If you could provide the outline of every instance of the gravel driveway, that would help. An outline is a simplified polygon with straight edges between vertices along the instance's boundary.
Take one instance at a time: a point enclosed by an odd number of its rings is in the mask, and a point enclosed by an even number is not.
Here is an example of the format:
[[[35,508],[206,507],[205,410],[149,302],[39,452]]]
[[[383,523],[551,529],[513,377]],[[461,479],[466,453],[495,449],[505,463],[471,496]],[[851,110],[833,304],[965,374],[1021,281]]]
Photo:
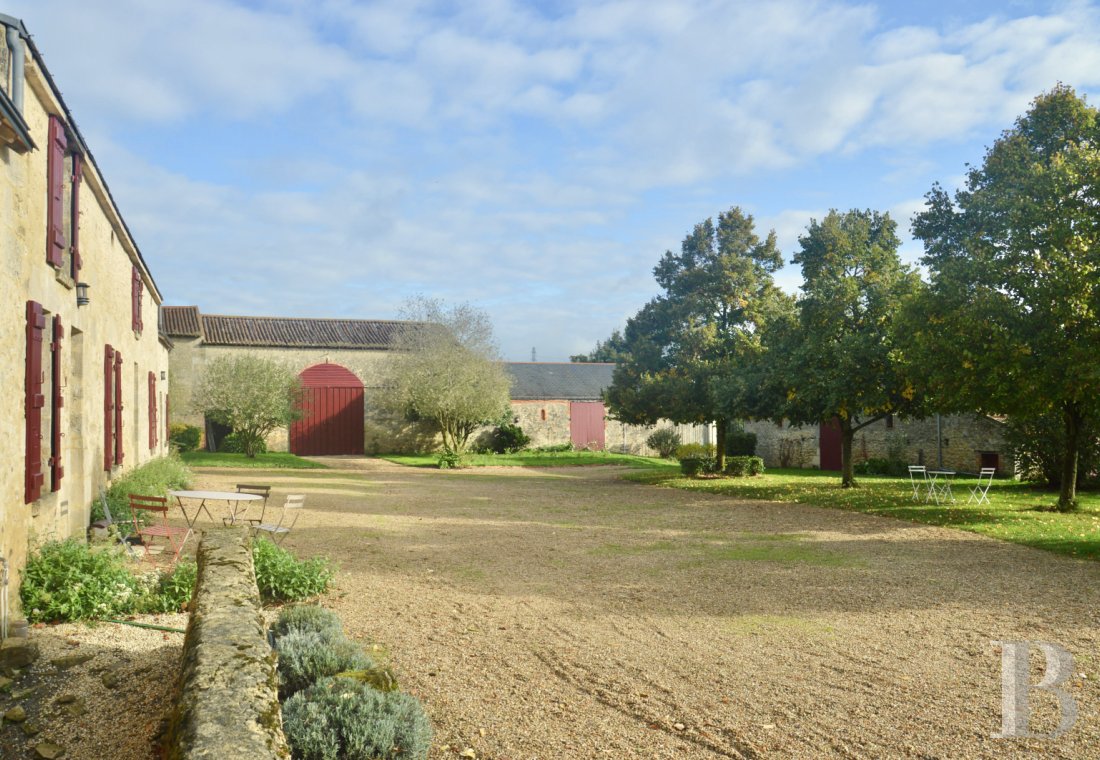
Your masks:
[[[326,602],[341,614],[351,635],[380,644],[407,689],[423,699],[437,729],[433,757],[453,757],[472,749],[479,758],[852,757],[1097,757],[1100,753],[1099,566],[956,531],[801,505],[758,503],[623,482],[618,468],[419,470],[368,459],[328,459],[330,471],[199,472],[201,485],[225,487],[237,482],[271,482],[277,495],[303,491],[308,507],[286,545],[301,554],[327,554],[340,564],[336,587]],[[990,738],[1001,726],[1000,639],[1057,642],[1075,655],[1074,677],[1065,685],[1080,710],[1076,726],[1058,740]],[[1031,731],[1050,731],[1058,721],[1055,697],[1032,691]],[[1033,684],[1043,675],[1039,650],[1032,655]]]

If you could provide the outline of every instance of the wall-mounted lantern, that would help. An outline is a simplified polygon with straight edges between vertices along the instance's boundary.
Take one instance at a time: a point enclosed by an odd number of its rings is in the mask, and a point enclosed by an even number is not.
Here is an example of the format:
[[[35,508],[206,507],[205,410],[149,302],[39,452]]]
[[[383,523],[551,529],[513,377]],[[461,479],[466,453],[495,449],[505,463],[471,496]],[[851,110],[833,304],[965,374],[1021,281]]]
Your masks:
[[[166,380],[166,371],[162,370],[160,373],[160,378],[162,381]]]
[[[89,285],[83,282],[79,282],[76,284],[77,304],[79,306],[85,306],[90,303],[89,290]]]

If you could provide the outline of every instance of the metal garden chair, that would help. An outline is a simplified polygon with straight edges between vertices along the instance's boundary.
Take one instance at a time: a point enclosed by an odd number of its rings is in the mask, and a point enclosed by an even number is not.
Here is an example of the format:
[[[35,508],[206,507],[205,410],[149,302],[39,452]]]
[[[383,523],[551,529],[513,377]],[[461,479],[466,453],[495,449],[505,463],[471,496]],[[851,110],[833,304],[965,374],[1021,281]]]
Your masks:
[[[254,524],[250,527],[253,537],[262,532],[267,534],[272,541],[279,544],[294,527],[304,505],[305,496],[292,494],[287,496],[282,508],[277,522],[264,522],[260,520],[249,520]]]
[[[912,488],[914,501],[919,501],[921,488],[925,488],[927,492],[924,500],[928,501],[931,496],[931,487],[929,483],[926,466],[920,465],[909,465],[908,470]]]
[[[252,519],[244,519],[248,522],[263,522],[266,514],[266,509],[272,487],[269,485],[245,484],[237,484],[236,489],[238,493],[243,493],[257,495],[262,497],[261,515],[258,520]],[[228,518],[223,518],[223,525],[227,525],[234,524],[239,516],[239,514],[235,509],[233,515]]]
[[[994,468],[981,468],[976,486],[970,489],[970,497],[968,498],[967,505],[976,500],[977,505],[985,504],[989,504],[988,491],[993,479],[996,469]]]
[[[170,525],[167,517],[168,509],[167,498],[133,494],[128,495],[134,529],[134,534],[139,537],[144,551],[143,558],[155,562],[154,555],[162,555],[168,550],[172,551],[172,564],[177,561],[187,540],[193,533],[190,527],[181,527]],[[143,525],[141,517],[142,513],[148,515],[149,522]],[[153,553],[153,549],[160,550]]]

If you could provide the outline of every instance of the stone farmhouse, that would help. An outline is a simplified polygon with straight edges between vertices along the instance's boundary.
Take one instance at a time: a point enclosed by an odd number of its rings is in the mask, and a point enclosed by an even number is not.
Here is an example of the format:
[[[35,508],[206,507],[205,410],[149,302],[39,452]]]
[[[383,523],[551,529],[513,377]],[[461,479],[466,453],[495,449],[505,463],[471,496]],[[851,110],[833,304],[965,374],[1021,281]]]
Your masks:
[[[0,14],[4,34],[0,41],[0,258],[8,295],[0,316],[0,368],[6,393],[0,407],[0,580],[0,635],[18,606],[18,585],[30,541],[84,535],[98,490],[124,470],[166,453],[168,341],[157,332],[161,295],[89,149],[32,39],[21,21]]]
[[[392,321],[203,315],[196,306],[164,306],[161,311],[161,329],[172,341],[171,364],[173,420],[202,427],[207,447],[216,447],[227,432],[209,421],[193,408],[192,392],[208,363],[219,356],[248,353],[283,361],[298,373],[305,390],[305,406],[309,414],[286,430],[275,431],[268,439],[268,448],[306,455],[364,454],[421,450],[435,438],[424,426],[399,420],[380,413],[370,397],[380,388],[382,367],[401,323]],[[512,406],[515,421],[533,438],[533,446],[567,444],[640,453],[647,451],[644,441],[653,428],[626,425],[607,419],[601,391],[610,381],[613,364],[506,363],[513,377]],[[699,440],[706,429],[682,426],[687,440]]]

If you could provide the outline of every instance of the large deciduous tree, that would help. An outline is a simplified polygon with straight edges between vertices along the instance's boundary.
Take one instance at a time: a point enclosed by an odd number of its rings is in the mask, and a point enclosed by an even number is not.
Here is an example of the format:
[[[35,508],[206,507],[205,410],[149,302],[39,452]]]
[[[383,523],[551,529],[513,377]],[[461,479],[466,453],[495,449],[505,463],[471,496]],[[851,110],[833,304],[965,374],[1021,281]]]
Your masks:
[[[1062,418],[1063,451],[1058,508],[1075,509],[1078,455],[1083,430],[1097,417],[1100,395],[1100,319],[1100,124],[1097,111],[1067,87],[1059,86],[1035,99],[1029,110],[988,149],[982,165],[968,171],[965,187],[952,198],[937,184],[927,196],[927,209],[914,219],[914,235],[924,242],[931,284],[922,306],[929,327],[916,335],[916,348],[936,396],[944,405],[1037,419],[1054,412]]]
[[[444,449],[462,455],[472,432],[481,426],[497,420],[509,409],[511,379],[499,358],[490,321],[485,313],[467,304],[447,307],[439,300],[420,297],[406,303],[401,316],[408,322],[399,330],[395,343],[396,351],[391,353],[384,370],[384,392],[381,400],[391,410],[412,419],[426,420],[435,425],[441,435]]]
[[[812,220],[792,261],[801,265],[804,282],[795,322],[778,322],[766,341],[779,385],[779,402],[774,416],[803,424],[838,424],[841,435],[843,487],[855,486],[851,446],[856,432],[890,414],[919,415],[921,400],[907,375],[895,339],[895,321],[903,303],[921,288],[919,276],[900,262],[895,222],[884,212],[856,210],[842,213],[832,210],[822,221]]]
[[[653,271],[663,292],[628,321],[624,337],[625,359],[621,360],[606,396],[611,412],[620,420],[636,424],[653,424],[663,418],[682,423],[714,422],[717,433],[717,453],[720,467],[724,457],[726,430],[730,421],[753,415],[742,404],[748,395],[740,385],[748,382],[748,366],[760,352],[760,332],[764,321],[790,301],[773,283],[772,274],[783,264],[773,231],[762,240],[756,233],[752,216],[735,207],[719,215],[716,225],[711,218],[697,225],[683,241],[679,253],[667,251]]]
[[[255,355],[243,355],[218,357],[206,365],[192,398],[192,406],[207,417],[232,429],[247,456],[253,459],[267,435],[278,427],[284,427],[300,417],[301,385],[293,370],[283,363]]]
[[[622,333],[616,328],[605,341],[597,341],[595,348],[587,354],[570,355],[570,361],[574,363],[617,363],[623,361],[626,357],[626,342]]]

